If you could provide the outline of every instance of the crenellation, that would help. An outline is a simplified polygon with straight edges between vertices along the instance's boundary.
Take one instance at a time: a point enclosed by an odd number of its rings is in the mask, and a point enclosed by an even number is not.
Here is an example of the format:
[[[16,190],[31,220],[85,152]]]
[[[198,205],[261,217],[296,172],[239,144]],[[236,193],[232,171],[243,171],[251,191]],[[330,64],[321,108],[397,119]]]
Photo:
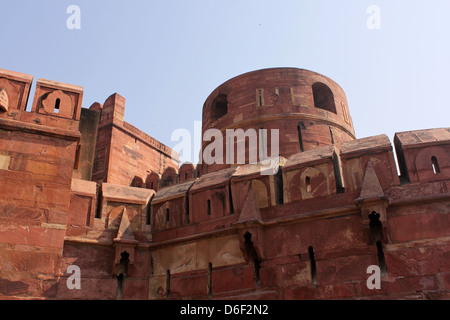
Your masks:
[[[0,113],[7,112],[14,110],[20,110],[24,111],[26,110],[30,92],[31,85],[33,80],[33,76],[17,72],[1,69],[0,70],[0,87],[3,93],[2,104],[2,109]]]
[[[361,188],[365,171],[369,161],[373,162],[378,176],[383,187],[391,187],[400,184],[390,141],[386,135],[381,135],[355,140],[355,141],[343,143],[340,148],[340,158],[342,163],[344,178],[344,183],[349,190],[356,190]]]
[[[414,183],[421,181],[428,181],[444,179],[450,171],[449,167],[450,143],[450,135],[447,128],[435,128],[437,129],[410,131],[406,132],[396,133],[394,140],[400,169],[402,176],[407,178],[409,182]]]
[[[53,116],[76,120],[80,120],[82,98],[83,96],[83,88],[76,86],[43,79],[38,79],[31,113],[32,112],[45,114]]]

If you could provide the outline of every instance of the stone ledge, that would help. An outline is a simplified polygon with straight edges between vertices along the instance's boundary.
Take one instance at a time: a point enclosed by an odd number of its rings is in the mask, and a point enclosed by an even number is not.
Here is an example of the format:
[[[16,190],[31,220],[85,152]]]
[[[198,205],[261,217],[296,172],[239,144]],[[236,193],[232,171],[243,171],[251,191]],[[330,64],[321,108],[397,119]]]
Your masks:
[[[81,134],[77,131],[73,131],[57,128],[35,124],[27,123],[21,122],[23,121],[12,120],[4,118],[0,118],[0,128],[8,130],[16,131],[20,131],[35,134],[40,134],[48,136],[66,139],[70,140],[77,141],[81,138]]]

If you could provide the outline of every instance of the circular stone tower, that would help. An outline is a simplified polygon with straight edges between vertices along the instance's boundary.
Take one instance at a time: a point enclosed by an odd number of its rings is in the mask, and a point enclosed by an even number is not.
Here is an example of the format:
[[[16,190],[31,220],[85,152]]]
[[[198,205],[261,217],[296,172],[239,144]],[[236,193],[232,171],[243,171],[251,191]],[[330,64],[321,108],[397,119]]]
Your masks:
[[[245,163],[253,163],[257,154],[257,161],[261,160],[261,149],[269,156],[276,156],[271,149],[274,142],[272,138],[275,129],[279,129],[278,154],[286,158],[297,153],[332,144],[336,144],[355,139],[355,135],[344,91],[332,80],[315,72],[294,68],[271,68],[249,72],[228,80],[213,91],[204,103],[202,121],[202,163],[199,167],[201,174],[215,171],[243,163],[238,152],[245,153]],[[218,147],[221,143],[223,147],[221,155]],[[223,138],[217,138],[219,130]],[[226,135],[234,132],[234,137]]]

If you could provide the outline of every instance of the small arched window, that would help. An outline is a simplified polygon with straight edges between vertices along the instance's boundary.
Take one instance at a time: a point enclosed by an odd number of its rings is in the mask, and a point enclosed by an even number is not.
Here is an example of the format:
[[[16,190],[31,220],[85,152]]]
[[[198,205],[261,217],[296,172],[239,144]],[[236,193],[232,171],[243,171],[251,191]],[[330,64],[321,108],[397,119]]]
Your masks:
[[[433,155],[431,159],[432,165],[432,169],[434,174],[436,174],[440,173],[440,170],[438,162],[436,157],[434,156]]]
[[[166,222],[168,223],[170,219],[170,213],[169,208],[166,208],[166,212],[165,210],[166,216]]]
[[[60,102],[61,102],[60,98],[57,98],[55,102],[54,114],[55,113],[59,113],[60,107]]]
[[[311,193],[311,180],[309,176],[308,175],[305,179],[305,188],[307,193]]]
[[[331,90],[328,86],[323,83],[319,82],[315,82],[312,86],[314,101],[314,106],[317,108],[323,109],[336,114],[336,109],[333,92]]]
[[[227,96],[224,94],[219,94],[214,100],[211,105],[211,121],[215,121],[228,113],[228,105]]]

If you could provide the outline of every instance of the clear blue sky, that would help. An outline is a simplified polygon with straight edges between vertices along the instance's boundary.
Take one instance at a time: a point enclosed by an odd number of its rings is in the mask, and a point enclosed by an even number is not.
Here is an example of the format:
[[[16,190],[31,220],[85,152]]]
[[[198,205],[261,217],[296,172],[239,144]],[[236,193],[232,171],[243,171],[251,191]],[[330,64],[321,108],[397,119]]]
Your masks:
[[[34,85],[38,77],[78,85],[84,88],[83,106],[87,108],[94,102],[103,103],[108,96],[116,92],[127,98],[125,120],[162,142],[172,147],[177,143],[171,141],[171,133],[178,128],[193,130],[194,121],[200,121],[203,103],[212,90],[230,78],[252,70],[273,67],[298,67],[324,74],[339,83],[346,93],[357,137],[361,138],[386,133],[392,141],[395,132],[450,126],[450,40],[450,0],[415,1],[411,0],[379,1],[352,0],[340,1],[333,0],[251,1],[246,0],[122,1],[108,0],[72,1],[7,1],[3,0],[0,13],[0,27],[3,47],[0,51],[0,68],[26,73],[34,76]],[[74,4],[81,8],[81,30],[70,30],[66,27],[67,7]],[[366,23],[370,15],[366,11],[371,4],[380,7],[381,30],[368,30]]]

